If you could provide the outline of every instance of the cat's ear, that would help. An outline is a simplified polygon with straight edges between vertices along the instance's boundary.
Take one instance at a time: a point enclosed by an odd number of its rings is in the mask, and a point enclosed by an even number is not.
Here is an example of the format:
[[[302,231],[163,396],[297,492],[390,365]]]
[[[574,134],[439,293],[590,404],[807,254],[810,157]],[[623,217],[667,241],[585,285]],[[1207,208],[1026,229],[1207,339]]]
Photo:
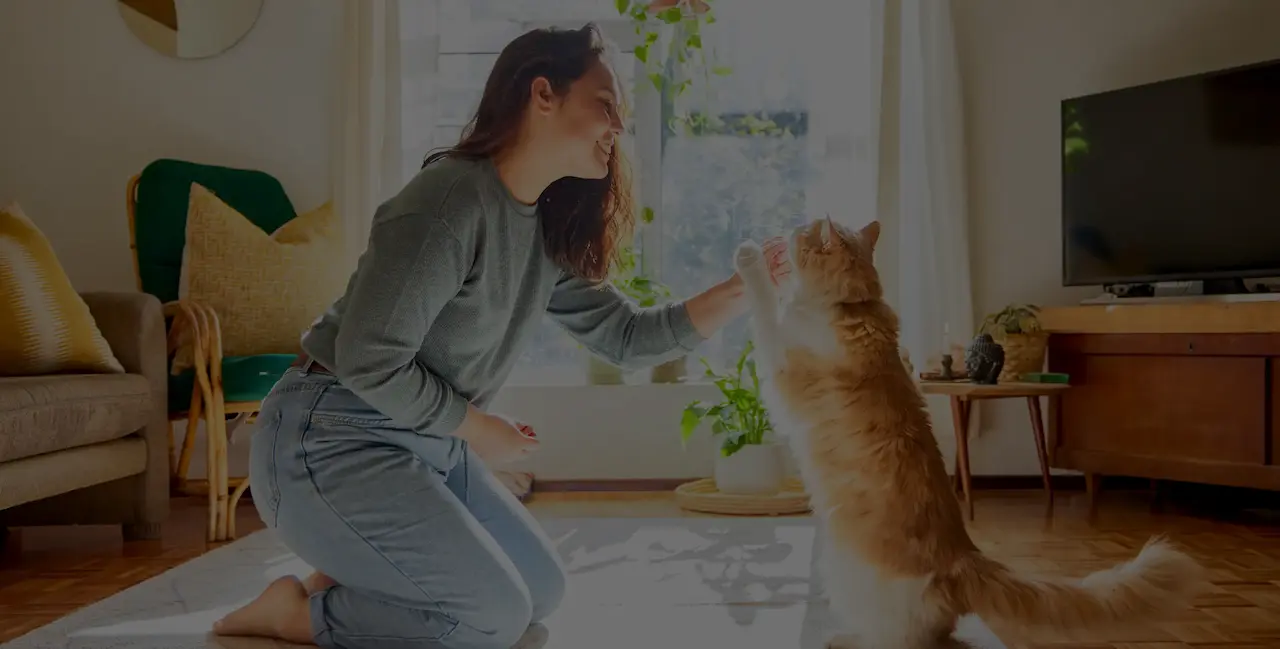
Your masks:
[[[836,230],[828,213],[825,218],[820,221],[819,230],[821,246],[823,250],[829,250],[837,235]]]
[[[878,241],[881,231],[881,226],[878,220],[870,222],[859,231],[859,236],[870,250],[874,250]]]

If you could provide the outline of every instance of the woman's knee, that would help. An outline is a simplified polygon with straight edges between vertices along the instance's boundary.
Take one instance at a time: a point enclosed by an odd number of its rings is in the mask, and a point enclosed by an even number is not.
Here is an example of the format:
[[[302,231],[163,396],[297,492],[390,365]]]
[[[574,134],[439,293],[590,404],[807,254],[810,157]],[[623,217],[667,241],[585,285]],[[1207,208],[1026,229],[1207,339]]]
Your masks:
[[[565,596],[567,588],[567,575],[562,565],[553,561],[554,569],[544,570],[536,579],[535,583],[528,584],[531,602],[531,618],[534,623],[547,618],[559,608]]]
[[[453,634],[460,645],[472,649],[509,649],[521,636],[534,620],[535,605],[529,587],[519,578],[512,579],[482,580],[476,582],[469,597],[464,598],[460,606],[445,612],[459,622],[459,628]]]

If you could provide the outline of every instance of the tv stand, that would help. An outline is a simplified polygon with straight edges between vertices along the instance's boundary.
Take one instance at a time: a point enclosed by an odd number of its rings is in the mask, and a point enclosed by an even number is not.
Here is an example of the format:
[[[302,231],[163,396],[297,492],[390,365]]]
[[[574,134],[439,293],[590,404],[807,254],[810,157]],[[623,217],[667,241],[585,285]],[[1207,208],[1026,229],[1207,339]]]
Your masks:
[[[1232,301],[1243,296],[1213,295],[1190,301],[1131,303],[1119,298],[1109,304],[1043,308],[1040,321],[1049,333],[1048,370],[1070,374],[1072,388],[1049,405],[1050,466],[1084,472],[1087,476],[1114,475],[1280,490],[1280,362],[1280,301]]]

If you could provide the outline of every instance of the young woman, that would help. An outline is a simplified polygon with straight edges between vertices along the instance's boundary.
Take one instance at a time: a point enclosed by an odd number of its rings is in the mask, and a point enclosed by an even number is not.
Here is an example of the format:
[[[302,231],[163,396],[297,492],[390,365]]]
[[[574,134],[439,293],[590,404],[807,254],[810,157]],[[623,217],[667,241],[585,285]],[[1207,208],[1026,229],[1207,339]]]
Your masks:
[[[327,647],[430,647],[479,649],[535,646],[546,636],[538,623],[560,604],[567,580],[555,549],[528,512],[492,475],[488,466],[524,458],[540,444],[529,427],[485,411],[545,313],[591,351],[622,366],[643,367],[685,354],[746,310],[739,277],[731,277],[685,302],[640,310],[603,281],[631,222],[630,178],[615,142],[624,130],[619,108],[622,96],[599,31],[590,25],[575,31],[539,30],[522,35],[503,50],[488,80],[475,118],[459,145],[428,158],[424,168],[399,194],[378,208],[365,254],[342,297],[316,322],[303,341],[304,354],[264,401],[253,440],[250,476],[256,508],[285,545],[317,572],[304,580],[280,578],[253,601],[214,624],[217,634],[262,636]],[[770,246],[776,279],[790,272],[779,241]]]

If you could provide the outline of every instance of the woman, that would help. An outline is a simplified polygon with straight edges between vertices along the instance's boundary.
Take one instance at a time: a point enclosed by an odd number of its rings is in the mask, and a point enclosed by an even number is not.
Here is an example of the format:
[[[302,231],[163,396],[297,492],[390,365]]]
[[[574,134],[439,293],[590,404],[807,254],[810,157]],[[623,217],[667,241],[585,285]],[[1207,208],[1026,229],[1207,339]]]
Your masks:
[[[746,310],[737,276],[681,303],[641,311],[603,281],[631,222],[630,179],[615,143],[624,130],[619,108],[621,93],[599,32],[590,25],[575,31],[536,30],[506,46],[492,70],[472,125],[458,146],[428,158],[421,173],[376,213],[368,247],[344,295],[316,322],[303,341],[304,354],[264,401],[253,440],[250,477],[259,514],[297,556],[318,571],[302,582],[289,576],[273,582],[257,599],[214,624],[217,634],[263,636],[328,647],[504,648],[537,644],[546,633],[536,623],[557,609],[566,579],[555,548],[521,504],[494,477],[487,466],[524,458],[540,444],[528,427],[483,410],[502,384],[545,312],[597,355],[624,366],[650,366],[686,353]],[[790,271],[774,243],[775,278]]]

